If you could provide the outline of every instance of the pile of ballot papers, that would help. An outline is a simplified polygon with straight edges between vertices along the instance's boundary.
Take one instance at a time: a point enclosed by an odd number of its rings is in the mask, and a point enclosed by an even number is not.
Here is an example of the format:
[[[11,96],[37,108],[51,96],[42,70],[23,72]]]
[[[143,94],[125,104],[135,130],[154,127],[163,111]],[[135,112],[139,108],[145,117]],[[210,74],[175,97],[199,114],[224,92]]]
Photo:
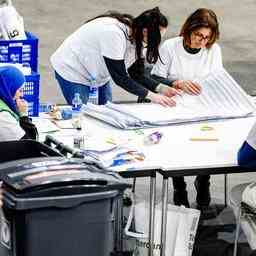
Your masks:
[[[89,103],[83,107],[83,111],[85,114],[105,122],[122,129],[130,129],[168,125],[206,120],[246,117],[246,116],[251,115],[255,112],[255,105],[251,99],[228,73],[224,69],[217,73],[213,73],[203,79],[195,81],[202,86],[202,91],[200,95],[192,95],[184,94],[180,96],[175,96],[176,106],[174,107],[164,107],[158,104],[151,103],[129,104],[120,104],[108,103],[105,105],[95,105]]]
[[[107,149],[103,150],[91,149],[85,149],[81,151],[81,152],[87,160],[92,160],[96,162],[106,168],[119,166],[128,164],[140,161],[144,161],[145,157],[143,153],[138,151],[137,149],[126,146],[120,145],[112,145]]]

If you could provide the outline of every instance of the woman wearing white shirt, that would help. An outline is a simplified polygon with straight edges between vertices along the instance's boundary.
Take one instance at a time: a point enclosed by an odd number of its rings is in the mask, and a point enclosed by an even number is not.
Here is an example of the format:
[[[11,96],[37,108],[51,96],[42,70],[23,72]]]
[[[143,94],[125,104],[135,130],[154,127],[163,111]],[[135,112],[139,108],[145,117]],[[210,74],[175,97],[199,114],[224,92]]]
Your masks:
[[[127,71],[135,61],[144,62],[143,50],[146,46],[146,60],[150,63],[155,63],[159,56],[158,48],[161,41],[161,33],[165,33],[168,23],[166,18],[157,7],[146,11],[134,19],[131,15],[112,12],[99,16],[87,22],[66,39],[51,57],[51,62],[55,72],[55,76],[61,88],[66,100],[70,105],[75,92],[80,92],[83,102],[87,103],[89,92],[89,87],[93,85],[99,87],[99,104],[104,104],[111,99],[111,92],[109,84],[111,77],[115,83],[127,91],[140,97],[147,97],[152,101],[167,106],[173,106],[175,103],[171,96],[175,95],[175,90],[167,86],[158,87],[159,83],[145,78],[143,85],[135,81],[128,75]],[[163,94],[156,94],[160,92]]]
[[[221,51],[220,47],[216,42],[219,37],[219,28],[216,14],[211,10],[203,8],[200,8],[190,15],[185,22],[181,30],[179,37],[172,38],[164,42],[160,49],[160,58],[154,66],[151,73],[153,78],[161,82],[190,94],[198,95],[203,88],[195,81],[195,79],[206,76],[210,73],[223,68]],[[197,176],[195,183],[197,191],[197,196],[196,200],[199,208],[210,205],[210,192],[209,188],[210,184],[209,180],[211,176],[207,175],[205,176]],[[174,203],[177,205],[184,205],[189,207],[189,203],[187,197],[186,184],[183,177],[173,178],[174,192]]]

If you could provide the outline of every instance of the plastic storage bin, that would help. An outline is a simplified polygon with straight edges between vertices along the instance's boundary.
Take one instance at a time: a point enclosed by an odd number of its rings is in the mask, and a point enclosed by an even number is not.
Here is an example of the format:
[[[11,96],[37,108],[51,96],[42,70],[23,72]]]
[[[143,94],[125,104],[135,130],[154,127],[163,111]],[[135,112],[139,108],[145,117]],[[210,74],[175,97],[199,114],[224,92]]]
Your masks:
[[[26,32],[27,39],[25,40],[0,40],[0,62],[7,63],[29,63],[30,66],[33,71],[36,72],[38,71],[38,43],[39,39],[34,35],[30,32]]]
[[[59,157],[63,157],[63,154],[58,151],[58,149],[55,149],[45,144],[32,140],[21,140],[17,141],[8,141],[0,142],[0,163],[3,163],[12,161],[16,161],[22,159],[28,158],[49,157],[53,157],[54,156]],[[0,181],[2,176],[3,174],[4,176],[4,172],[0,172]]]
[[[8,167],[9,173],[3,177],[3,185],[4,191],[3,198],[4,204],[3,208],[1,248],[0,251],[1,256],[11,255],[20,256],[57,256],[55,255],[68,256],[72,255],[79,256],[109,256],[113,249],[113,209],[118,196],[129,186],[120,176],[112,172],[104,172],[104,170],[95,168],[95,166],[83,163],[78,160],[73,160],[63,159],[59,161],[48,159],[46,160],[32,160],[29,164],[27,159],[25,164],[14,165]]]
[[[40,76],[38,73],[32,72],[32,74],[28,76],[25,76],[26,81],[23,88],[23,95],[24,99],[28,102],[28,106],[29,116],[38,116],[39,112],[39,94],[40,80]]]

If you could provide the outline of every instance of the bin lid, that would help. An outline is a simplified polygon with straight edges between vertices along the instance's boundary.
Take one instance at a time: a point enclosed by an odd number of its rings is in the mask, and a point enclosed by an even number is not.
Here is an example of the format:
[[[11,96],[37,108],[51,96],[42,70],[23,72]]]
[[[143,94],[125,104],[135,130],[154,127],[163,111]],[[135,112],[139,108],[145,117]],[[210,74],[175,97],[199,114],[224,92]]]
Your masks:
[[[3,185],[6,191],[8,191],[18,197],[35,197],[59,195],[63,195],[87,193],[93,193],[101,191],[107,191],[115,189],[118,190],[123,190],[131,185],[127,183],[116,173],[101,168],[92,163],[86,163],[78,159],[68,159],[62,158],[58,159],[54,158],[37,158],[37,160],[33,159],[27,160],[23,163],[19,160],[19,165],[13,163],[5,169],[5,174],[3,177]]]

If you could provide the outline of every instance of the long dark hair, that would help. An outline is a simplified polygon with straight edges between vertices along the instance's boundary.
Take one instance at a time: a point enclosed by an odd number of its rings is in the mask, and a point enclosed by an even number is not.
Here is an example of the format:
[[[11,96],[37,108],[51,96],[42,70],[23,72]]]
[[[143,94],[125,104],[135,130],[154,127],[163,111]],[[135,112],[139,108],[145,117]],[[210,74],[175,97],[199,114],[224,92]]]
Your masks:
[[[147,46],[146,59],[148,63],[156,63],[159,57],[159,47],[161,40],[160,26],[164,28],[168,27],[168,21],[166,17],[160,11],[158,7],[147,10],[138,16],[134,18],[131,14],[121,13],[114,11],[109,11],[104,14],[100,15],[89,20],[84,23],[87,23],[98,18],[109,17],[117,19],[120,22],[128,26],[132,29],[132,35],[128,38],[135,43],[136,51],[136,58],[139,64],[145,62],[142,55],[143,45],[143,29],[147,29],[148,33],[148,39]]]
[[[86,21],[85,23],[87,23],[96,19],[101,18],[108,17],[116,19],[121,23],[122,23],[130,27],[132,27],[133,18],[135,18],[132,15],[124,13],[120,13],[116,11],[107,11],[106,13],[99,15]]]
[[[133,32],[132,36],[135,42],[136,48],[136,53],[138,61],[143,61],[142,51],[143,47],[142,40],[143,42],[143,29],[147,29],[148,33],[148,39],[147,46],[146,59],[148,63],[156,63],[159,57],[159,47],[161,40],[160,26],[166,28],[168,25],[168,21],[166,17],[161,13],[158,7],[145,11],[141,14],[133,19],[132,28],[132,32]]]

